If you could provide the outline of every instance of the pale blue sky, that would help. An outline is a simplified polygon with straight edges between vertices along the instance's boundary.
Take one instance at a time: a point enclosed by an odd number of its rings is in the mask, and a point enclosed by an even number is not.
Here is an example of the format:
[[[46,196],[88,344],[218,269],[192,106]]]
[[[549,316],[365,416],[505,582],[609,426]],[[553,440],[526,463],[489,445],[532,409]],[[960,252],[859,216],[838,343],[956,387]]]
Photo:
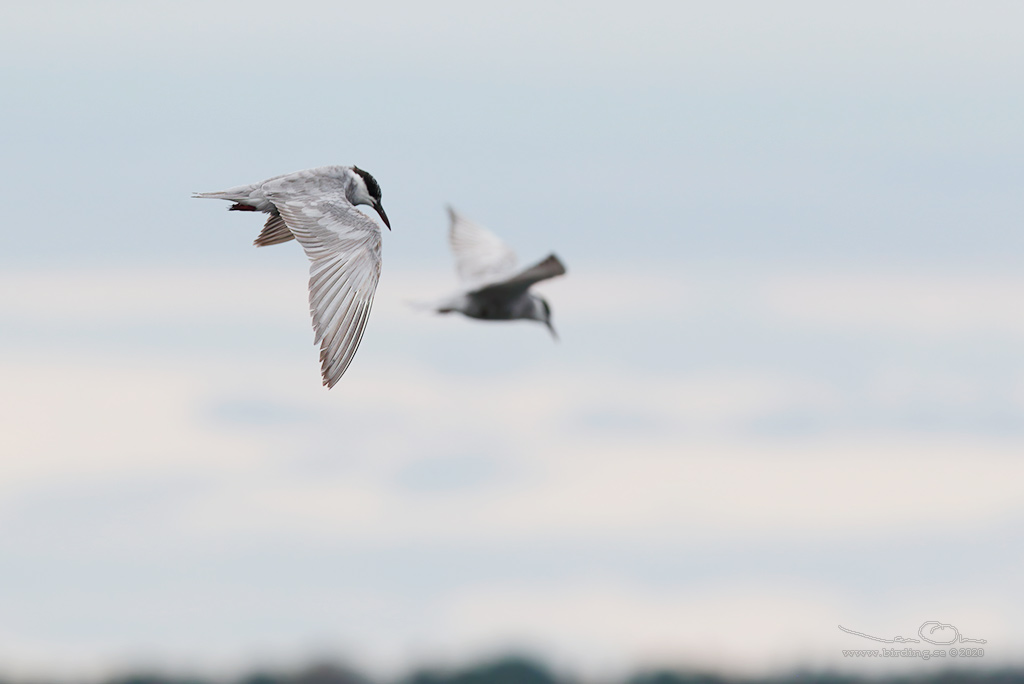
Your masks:
[[[1024,12],[1016,3],[507,3],[91,3],[40,3],[5,11],[0,40],[6,226],[0,273],[0,535],[0,673],[97,674],[139,664],[228,671],[331,654],[380,672],[522,648],[578,672],[608,674],[647,664],[687,664],[750,671],[806,665],[869,672],[867,663],[844,663],[839,649],[861,647],[835,626],[909,636],[923,620],[943,620],[991,642],[990,664],[1019,663],[1024,482],[1024,406],[1022,233]],[[320,387],[305,300],[306,263],[294,244],[255,250],[260,221],[188,196],[326,163],[357,163],[377,176],[394,230],[384,236],[384,274],[363,347],[342,383],[330,393]],[[544,285],[563,342],[554,345],[539,325],[488,325],[415,313],[405,302],[441,295],[456,284],[444,238],[447,202],[504,236],[526,263],[557,251],[570,275]],[[738,636],[736,624],[778,625]],[[903,663],[910,673],[936,664]]]

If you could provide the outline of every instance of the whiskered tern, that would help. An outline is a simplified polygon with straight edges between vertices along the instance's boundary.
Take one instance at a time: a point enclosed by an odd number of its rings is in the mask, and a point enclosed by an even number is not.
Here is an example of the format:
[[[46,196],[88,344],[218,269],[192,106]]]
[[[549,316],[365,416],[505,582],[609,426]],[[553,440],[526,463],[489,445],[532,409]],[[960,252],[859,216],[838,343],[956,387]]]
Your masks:
[[[432,306],[439,313],[459,312],[469,317],[486,320],[511,320],[520,319],[535,320],[545,324],[557,340],[557,336],[551,322],[551,310],[548,301],[529,292],[534,283],[565,274],[566,269],[554,253],[529,268],[518,270],[516,256],[512,249],[492,232],[470,221],[449,206],[450,223],[449,242],[456,261],[456,269],[463,284],[462,291]]]
[[[258,246],[274,245],[296,239],[310,260],[309,301],[316,343],[319,343],[323,383],[329,388],[335,385],[349,366],[359,346],[370,312],[381,269],[381,228],[354,205],[371,205],[390,230],[390,223],[382,206],[380,186],[370,173],[353,166],[324,166],[275,177],[259,183],[235,187],[221,192],[197,193],[192,197],[221,199],[233,202],[229,210],[262,212],[270,215],[254,244]]]

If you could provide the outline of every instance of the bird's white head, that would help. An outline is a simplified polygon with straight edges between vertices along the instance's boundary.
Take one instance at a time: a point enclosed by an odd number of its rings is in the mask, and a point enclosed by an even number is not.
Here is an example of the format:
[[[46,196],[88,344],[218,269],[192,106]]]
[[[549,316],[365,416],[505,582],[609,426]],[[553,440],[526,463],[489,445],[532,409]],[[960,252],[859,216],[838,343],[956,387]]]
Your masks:
[[[381,202],[381,189],[375,178],[369,173],[357,167],[352,167],[354,181],[350,198],[353,204],[361,204],[368,205],[375,209],[390,231],[390,224]]]

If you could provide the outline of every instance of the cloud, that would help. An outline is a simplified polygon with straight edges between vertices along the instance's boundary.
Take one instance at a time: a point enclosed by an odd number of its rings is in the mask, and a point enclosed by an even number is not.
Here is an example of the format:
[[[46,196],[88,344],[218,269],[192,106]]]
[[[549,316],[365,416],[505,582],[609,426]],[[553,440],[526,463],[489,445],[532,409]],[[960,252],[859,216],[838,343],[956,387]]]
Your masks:
[[[86,321],[94,323],[148,323],[172,321],[178,325],[207,321],[240,322],[302,320],[307,316],[307,263],[298,256],[288,268],[225,267],[187,268],[165,266],[59,269],[7,269],[0,277],[0,320],[57,325],[80,325]],[[569,277],[543,283],[539,287],[559,309],[576,318],[594,319],[612,315],[627,321],[640,317],[675,317],[685,314],[693,301],[691,280],[671,273],[636,269],[611,269],[599,267],[582,267]],[[410,302],[439,300],[460,287],[453,271],[388,268],[383,275],[374,307],[374,322],[403,322],[431,317],[417,312]]]
[[[693,538],[821,535],[830,532],[888,534],[940,524],[985,524],[1019,512],[1017,443],[907,435],[830,433],[799,441],[738,438],[731,425],[793,403],[811,405],[820,400],[815,391],[785,381],[737,384],[713,398],[714,375],[695,385],[690,378],[643,377],[627,372],[596,379],[583,371],[521,373],[489,380],[483,402],[479,381],[446,377],[418,367],[369,364],[346,380],[344,391],[327,393],[297,366],[269,367],[256,379],[245,362],[143,364],[94,359],[88,364],[24,358],[3,368],[4,451],[13,455],[0,466],[9,509],[56,482],[116,480],[129,487],[131,479],[189,473],[204,485],[172,502],[167,524],[184,538],[291,533],[314,539],[384,540],[395,543],[448,540],[662,536]],[[486,464],[492,476],[465,481],[441,498],[425,498],[408,489],[409,477],[434,459]],[[639,434],[632,429],[596,431],[577,417],[610,407],[664,420],[665,430]],[[239,423],[216,412],[225,397],[265,398],[295,420]]]
[[[767,279],[760,294],[765,314],[784,323],[834,331],[869,333],[880,335],[911,335],[922,338],[941,338],[986,335],[1002,335],[1020,337],[1024,332],[1024,296],[1024,280],[1016,276],[839,273],[825,275],[809,273]]]
[[[599,264],[583,264],[566,277],[541,284],[537,290],[550,299],[558,319],[589,323],[615,322],[619,327],[654,322],[663,327],[708,324],[700,318],[711,312],[735,312],[777,327],[798,326],[807,331],[913,336],[934,339],[980,335],[1017,337],[1024,334],[1024,279],[1012,275],[860,272],[848,270],[825,274],[812,269],[781,274],[769,267],[755,270],[658,267],[611,267]],[[10,325],[79,326],[89,324],[208,324],[273,323],[277,325],[308,324],[305,263],[298,260],[287,268],[220,267],[183,269],[174,267],[83,269],[11,269],[0,277],[0,320]],[[374,307],[374,325],[432,325],[440,321],[450,329],[453,322],[410,307],[410,301],[434,301],[459,288],[451,272],[396,267],[384,273]]]
[[[308,306],[305,295],[307,276],[305,269],[297,263],[295,269],[216,268],[144,267],[32,269],[8,269],[0,277],[0,320],[80,327],[84,323],[148,323],[172,321],[178,326],[205,320],[238,322],[248,319],[278,320],[301,317],[294,314],[296,305],[302,315]]]
[[[1018,433],[911,430],[898,414],[931,403],[954,415],[984,410],[992,389],[955,363],[918,390],[916,374],[873,365],[850,385],[815,372],[813,365],[736,362],[736,346],[723,345],[692,366],[636,366],[623,353],[620,339],[592,334],[616,323],[589,295],[600,291],[624,305],[638,298],[633,324],[654,332],[740,319],[802,338],[812,331],[892,343],[887,322],[900,316],[855,308],[856,296],[824,298],[862,313],[846,322],[805,292],[845,292],[846,278],[790,274],[780,282],[773,274],[628,272],[588,268],[549,287],[574,335],[557,347],[528,328],[490,327],[409,312],[402,301],[408,292],[451,285],[452,275],[394,271],[381,288],[373,335],[341,385],[329,392],[320,387],[305,306],[305,273],[226,269],[7,272],[1,280],[0,320],[9,332],[0,364],[0,524],[7,554],[25,580],[0,625],[9,662],[27,662],[48,648],[78,662],[105,662],[144,650],[200,660],[233,657],[266,642],[297,651],[317,638],[350,644],[369,659],[400,659],[435,649],[461,655],[518,644],[609,667],[676,658],[756,668],[829,653],[818,634],[831,633],[855,588],[859,557],[834,551],[843,542],[869,544],[871,592],[904,587],[899,569],[919,570],[932,556],[877,551],[910,539],[973,539],[972,554],[985,558],[1006,543],[997,532],[1023,515],[1018,484],[1024,477]],[[980,327],[1014,339],[994,318],[977,318],[970,302],[919,314],[945,322],[912,324],[913,334],[942,345]],[[901,310],[932,291],[933,279],[909,288],[882,287],[871,302]],[[120,337],[133,326],[163,332],[192,325],[199,343],[163,348],[147,336]],[[794,415],[820,420],[826,428],[798,434],[759,432],[750,427]],[[936,619],[922,600],[891,608],[881,594],[866,603],[894,619]],[[459,364],[486,363],[483,372],[453,371],[420,353],[430,343],[451,347]],[[285,354],[250,338],[289,327],[303,343]],[[790,548],[802,580],[789,583],[763,577],[766,557],[778,578]],[[897,418],[883,424],[849,419],[867,406]],[[736,636],[747,614],[780,627]],[[105,597],[103,638],[94,638],[97,595]],[[496,349],[526,354],[520,364],[493,363]],[[678,337],[655,338],[659,354],[675,352]],[[244,611],[252,596],[273,596],[261,611]],[[1014,597],[1014,575],[990,578]],[[95,326],[93,344],[80,345],[80,327]],[[184,626],[200,612],[208,629],[195,632]],[[210,334],[226,336],[232,344],[201,342]],[[965,287],[980,303],[993,292]],[[817,583],[800,594],[799,581]]]

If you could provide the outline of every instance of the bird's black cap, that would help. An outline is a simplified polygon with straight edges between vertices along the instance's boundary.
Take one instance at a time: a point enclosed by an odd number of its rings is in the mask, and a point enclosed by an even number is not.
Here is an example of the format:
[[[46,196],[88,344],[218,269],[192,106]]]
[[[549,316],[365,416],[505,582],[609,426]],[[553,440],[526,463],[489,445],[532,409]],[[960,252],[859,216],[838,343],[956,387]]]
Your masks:
[[[379,184],[370,173],[355,166],[352,167],[354,172],[360,175],[363,179],[371,196],[375,198],[379,203],[381,199],[381,190]]]

